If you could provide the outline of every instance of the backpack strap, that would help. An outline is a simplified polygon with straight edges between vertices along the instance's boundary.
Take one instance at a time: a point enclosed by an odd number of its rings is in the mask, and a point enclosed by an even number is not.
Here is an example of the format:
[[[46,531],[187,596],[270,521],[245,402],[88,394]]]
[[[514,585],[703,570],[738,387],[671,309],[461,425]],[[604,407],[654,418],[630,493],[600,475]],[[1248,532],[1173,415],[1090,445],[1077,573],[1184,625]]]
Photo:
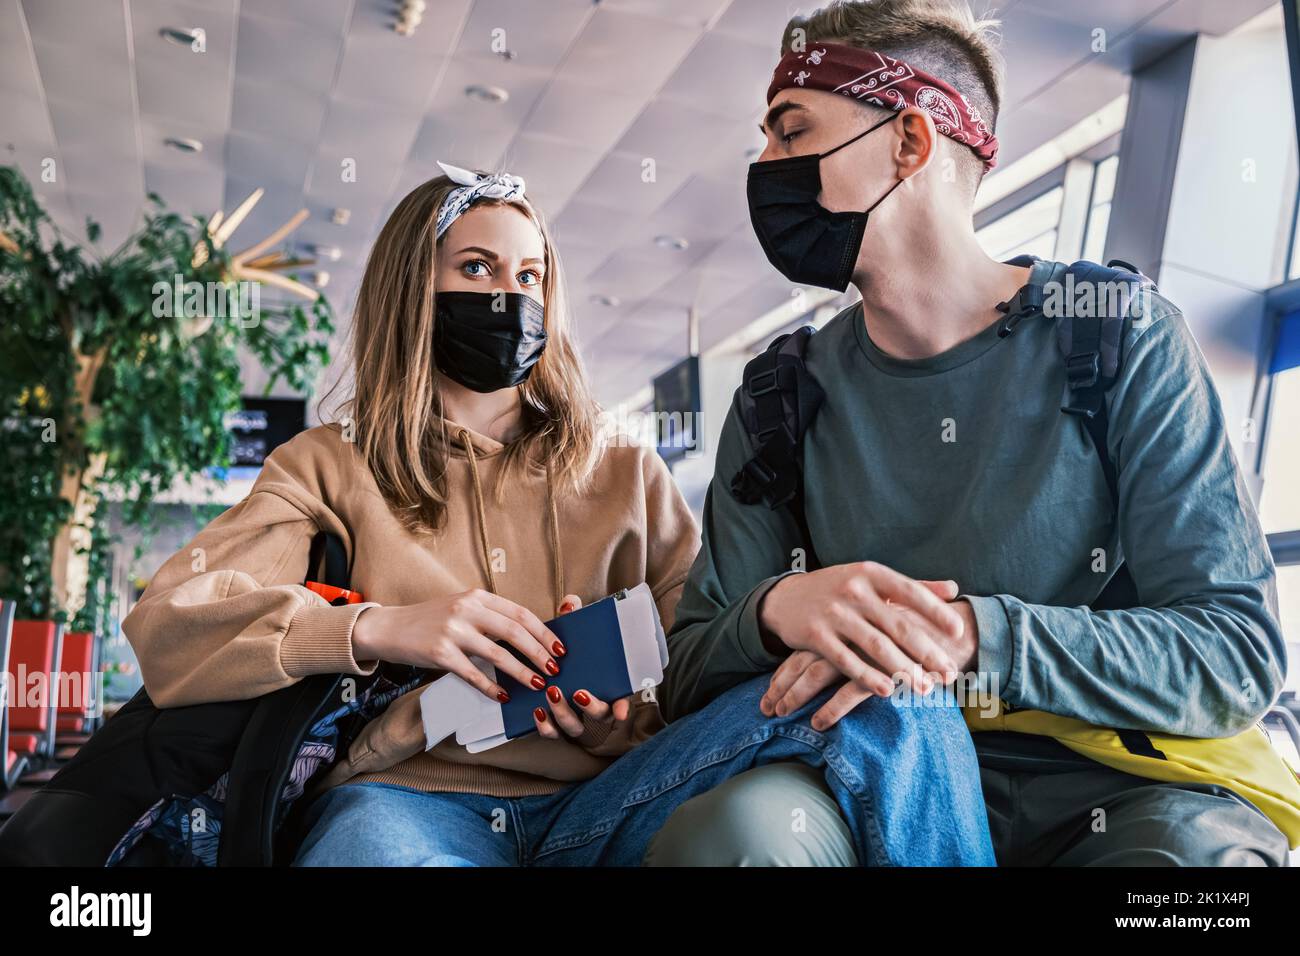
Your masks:
[[[802,481],[802,439],[825,398],[823,390],[807,370],[804,358],[808,341],[815,332],[813,326],[806,326],[778,337],[759,355],[746,364],[739,396],[740,419],[756,452],[733,477],[730,486],[733,497],[745,504],[765,503],[769,509],[788,508],[794,516],[804,542],[810,567],[818,565],[806,519]]]
[[[346,549],[341,539],[335,534],[322,531],[316,534],[311,543],[308,562],[308,579],[304,585],[319,594],[335,606],[359,603],[363,600],[362,593],[349,589],[350,571]]]
[[[1122,346],[1134,296],[1151,281],[1121,260],[1111,260],[1107,267],[1086,261],[1077,261],[1068,267],[1062,280],[1066,298],[1064,315],[1057,317],[1057,346],[1065,365],[1070,400],[1060,410],[1081,419],[1097,453],[1113,503],[1118,506],[1118,476],[1108,449],[1108,411],[1104,395],[1118,379],[1122,363]],[[1092,289],[1092,302],[1079,308],[1079,289]]]
[[[1124,334],[1131,317],[1132,301],[1144,286],[1154,290],[1154,283],[1134,266],[1114,258],[1104,266],[1082,260],[1069,266],[1064,279],[1067,296],[1079,302],[1075,288],[1093,288],[1093,307],[1085,309],[1065,308],[1066,314],[1057,318],[1057,345],[1066,368],[1069,399],[1062,412],[1080,417],[1095,449],[1115,508],[1119,505],[1118,474],[1108,448],[1109,417],[1104,393],[1117,382],[1122,366]],[[1127,562],[1122,562],[1091,606],[1094,611],[1136,607],[1141,601]]]

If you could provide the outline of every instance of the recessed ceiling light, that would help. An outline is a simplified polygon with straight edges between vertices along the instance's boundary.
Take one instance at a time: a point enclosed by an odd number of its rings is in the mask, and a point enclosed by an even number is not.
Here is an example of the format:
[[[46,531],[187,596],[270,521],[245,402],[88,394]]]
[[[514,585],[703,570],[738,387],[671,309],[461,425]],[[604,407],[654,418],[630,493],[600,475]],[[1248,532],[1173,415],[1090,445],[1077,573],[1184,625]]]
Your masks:
[[[164,144],[169,147],[178,151],[188,153],[198,153],[203,151],[203,143],[197,139],[182,137],[169,137],[164,140]]]
[[[332,210],[331,217],[331,222],[336,225],[347,225],[350,220],[350,210],[346,208],[338,207]]]
[[[509,99],[509,92],[500,87],[488,85],[473,84],[466,87],[464,91],[466,96],[486,102],[503,103]]]
[[[678,236],[664,234],[655,237],[654,242],[657,246],[678,251],[687,249],[689,246],[689,242],[686,238]]]
[[[321,270],[314,273],[313,278],[313,283],[320,288],[327,286],[330,280],[330,272]]]
[[[392,27],[400,36],[412,36],[416,28],[422,21],[426,5],[425,0],[405,0],[398,12],[398,20]]]
[[[188,29],[165,27],[160,30],[160,35],[165,39],[174,44],[190,48],[198,41],[201,35],[200,31],[193,29]]]
[[[342,255],[342,251],[338,247],[321,244],[307,244],[304,248],[309,251],[312,255],[319,259],[331,261],[338,261]]]
[[[602,294],[591,294],[590,301],[595,304],[610,308],[618,308],[621,304],[621,300],[614,296]]]

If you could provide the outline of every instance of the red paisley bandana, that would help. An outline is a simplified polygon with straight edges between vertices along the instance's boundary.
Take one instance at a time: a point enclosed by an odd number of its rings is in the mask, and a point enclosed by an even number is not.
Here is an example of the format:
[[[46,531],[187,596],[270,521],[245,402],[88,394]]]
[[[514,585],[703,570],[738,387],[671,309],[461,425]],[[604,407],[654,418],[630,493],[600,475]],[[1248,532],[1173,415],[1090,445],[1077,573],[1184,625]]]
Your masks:
[[[797,87],[833,92],[897,111],[912,106],[925,110],[932,118],[939,133],[971,148],[990,170],[994,165],[999,143],[976,107],[949,84],[902,61],[877,52],[835,43],[815,43],[803,52],[788,52],[778,64],[767,92],[768,104],[780,90]]]

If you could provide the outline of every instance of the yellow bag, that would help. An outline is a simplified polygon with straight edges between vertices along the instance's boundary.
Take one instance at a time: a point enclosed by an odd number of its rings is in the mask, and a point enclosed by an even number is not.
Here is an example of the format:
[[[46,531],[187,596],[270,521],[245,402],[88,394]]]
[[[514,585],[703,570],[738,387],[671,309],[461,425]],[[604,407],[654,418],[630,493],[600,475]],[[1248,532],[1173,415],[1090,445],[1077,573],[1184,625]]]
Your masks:
[[[1105,729],[1079,720],[1034,710],[1008,710],[1000,703],[998,714],[984,717],[975,707],[963,707],[963,714],[972,732],[1000,730],[1052,737],[1071,749],[1106,766],[1143,778],[1180,783],[1209,783],[1222,785],[1253,803],[1285,834],[1292,849],[1300,848],[1300,776],[1272,746],[1265,731],[1257,725],[1233,737],[1208,739]]]

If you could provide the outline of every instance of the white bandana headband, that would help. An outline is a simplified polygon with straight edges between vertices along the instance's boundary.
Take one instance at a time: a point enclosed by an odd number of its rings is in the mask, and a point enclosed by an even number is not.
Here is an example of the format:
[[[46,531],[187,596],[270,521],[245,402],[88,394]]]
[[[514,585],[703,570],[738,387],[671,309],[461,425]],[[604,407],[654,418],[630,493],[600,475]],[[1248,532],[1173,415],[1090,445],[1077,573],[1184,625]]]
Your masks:
[[[483,197],[502,200],[513,200],[523,198],[525,186],[524,179],[508,174],[483,175],[438,161],[439,168],[458,186],[449,193],[439,211],[436,223],[436,238],[440,239],[453,222],[475,202]]]

